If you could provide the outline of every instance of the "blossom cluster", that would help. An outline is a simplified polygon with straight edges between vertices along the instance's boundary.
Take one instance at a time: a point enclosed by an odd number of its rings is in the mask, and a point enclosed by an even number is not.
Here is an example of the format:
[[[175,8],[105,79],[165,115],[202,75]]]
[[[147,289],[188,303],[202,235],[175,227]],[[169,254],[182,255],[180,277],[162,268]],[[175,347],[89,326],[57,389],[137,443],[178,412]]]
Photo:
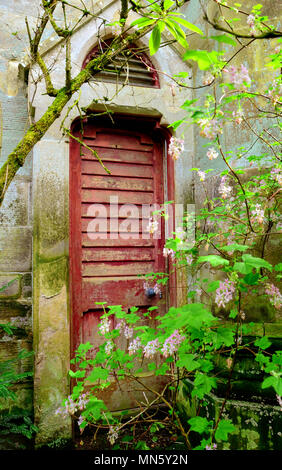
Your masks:
[[[110,323],[107,318],[103,318],[99,326],[99,329],[102,335],[104,335],[110,331]]]
[[[118,431],[119,429],[117,425],[116,427],[110,426],[109,428],[108,439],[111,445],[113,445],[118,438]]]
[[[146,358],[150,358],[154,356],[157,352],[157,351],[160,346],[159,340],[158,339],[154,339],[156,340],[149,341],[145,347],[144,348],[144,355]]]
[[[173,249],[171,249],[164,247],[163,250],[163,256],[165,257],[169,257],[170,255],[173,259],[175,257],[175,253]]]
[[[200,135],[209,139],[215,139],[216,135],[218,134],[222,134],[222,128],[218,120],[216,119],[209,119],[205,118],[199,120],[198,123],[199,124],[201,129],[200,131]]]
[[[277,183],[281,186],[282,186],[282,172],[280,168],[273,168],[271,171],[271,175],[274,180],[276,180]]]
[[[215,80],[215,76],[209,73],[208,73],[204,76],[203,81],[203,85],[206,86],[210,85]]]
[[[251,81],[248,70],[242,63],[240,68],[234,66],[230,66],[230,69],[226,69],[222,70],[226,73],[228,73],[230,82],[231,83],[236,86],[243,86],[247,84],[250,85]]]
[[[81,411],[85,409],[86,406],[89,401],[88,395],[89,394],[85,393],[81,395],[80,395],[78,399],[78,401],[74,401],[72,397],[73,396],[68,396],[68,397],[64,404],[64,407],[60,407],[57,409],[55,414],[65,416],[67,416],[67,414],[72,415],[74,415],[77,411]]]
[[[274,106],[276,106],[277,102],[281,102],[282,86],[281,79],[275,79],[269,88],[267,92],[268,97],[270,98]]]
[[[229,303],[233,298],[235,291],[235,286],[234,282],[228,279],[224,280],[226,281],[221,281],[219,286],[217,290],[216,291],[215,303],[216,303],[218,307],[225,307],[227,303]]]
[[[197,171],[199,172],[197,172],[200,179],[200,181],[203,181],[201,182],[205,181],[205,172],[200,170]]]
[[[194,255],[190,254],[186,256],[186,261],[189,266],[193,263],[193,256]]]
[[[148,226],[147,228],[150,234],[155,234],[153,233],[157,232],[158,228],[158,222],[155,218],[151,217],[150,217]]]
[[[279,289],[275,286],[272,284],[267,284],[266,287],[265,291],[268,296],[270,297],[269,299],[271,304],[277,309],[281,308],[282,306],[282,296]]]
[[[253,223],[257,222],[256,223],[262,224],[264,221],[265,216],[264,211],[259,204],[256,204],[254,208],[251,212],[251,222]]]
[[[82,428],[82,424],[83,424],[87,421],[85,421],[83,416],[81,414],[77,422],[77,423],[80,429],[81,434],[82,433],[85,426]]]
[[[241,108],[240,107],[237,111],[233,111],[232,115],[236,123],[236,124],[240,125],[242,123],[244,116],[244,114]]]
[[[114,343],[112,341],[108,341],[105,346],[105,353],[108,355],[110,355],[114,347]]]
[[[140,350],[141,346],[141,342],[139,337],[136,337],[129,345],[128,349],[129,353],[129,355],[133,355],[134,354],[139,350]]]
[[[207,152],[207,156],[209,160],[212,160],[217,158],[219,154],[218,153],[214,148],[209,148]]]
[[[161,350],[161,351],[165,358],[171,355],[178,350],[180,344],[185,340],[185,336],[181,336],[178,331],[179,330],[175,330],[173,334],[168,338],[165,341]]]
[[[169,146],[168,151],[170,155],[174,160],[178,160],[184,150],[184,140],[179,138],[173,137],[171,137]]]
[[[227,199],[231,194],[232,190],[232,187],[231,186],[227,184],[227,178],[225,174],[221,179],[221,181],[218,189],[219,193],[223,199]]]
[[[248,16],[246,21],[249,27],[250,27],[250,31],[253,36],[258,33],[258,31],[256,27],[255,21],[256,19],[254,15],[250,14]]]

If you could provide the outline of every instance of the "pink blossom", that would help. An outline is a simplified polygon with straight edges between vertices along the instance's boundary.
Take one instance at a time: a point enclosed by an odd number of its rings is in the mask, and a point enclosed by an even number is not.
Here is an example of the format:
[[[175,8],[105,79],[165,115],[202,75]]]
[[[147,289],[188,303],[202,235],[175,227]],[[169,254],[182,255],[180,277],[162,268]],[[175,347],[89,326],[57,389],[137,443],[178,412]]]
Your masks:
[[[167,357],[171,355],[178,350],[179,345],[185,340],[185,336],[180,335],[178,330],[175,330],[173,334],[168,338],[165,341],[161,350],[162,354],[163,352],[164,357]]]
[[[216,135],[222,133],[222,128],[219,123],[218,120],[214,119],[209,120],[209,119],[204,118],[206,119],[201,119],[198,121],[198,125],[199,123],[201,129],[200,131],[200,135],[209,139],[215,139]]]
[[[265,291],[267,295],[269,295],[270,298],[269,299],[270,303],[277,309],[281,308],[282,304],[282,296],[278,288],[272,284],[267,284],[266,287]]]
[[[160,340],[156,339],[147,343],[147,344],[144,348],[144,354],[146,358],[150,358],[152,357],[156,354],[157,350],[160,346],[159,341]]]
[[[132,337],[133,335],[133,328],[132,328],[127,325],[126,325],[124,329],[124,335],[126,339],[128,339]]]
[[[253,223],[257,223],[262,224],[264,221],[264,211],[259,204],[256,204],[255,208],[251,211],[251,220]]]
[[[107,437],[111,445],[113,445],[118,438],[118,430],[119,430],[118,426],[115,427],[111,425],[109,429],[108,437]]]
[[[227,180],[226,176],[224,176],[221,178],[221,182],[219,186],[218,190],[220,194],[223,199],[227,199],[230,195],[232,191],[232,187],[227,184],[226,181]]]
[[[175,257],[175,253],[174,250],[164,247],[163,250],[163,256],[166,257],[170,257],[168,256]]]
[[[199,178],[200,176],[200,181],[204,181],[205,179],[205,172],[199,170],[198,172]]]
[[[224,69],[223,71],[229,74],[230,83],[234,84],[235,86],[239,86],[247,84],[251,84],[251,79],[249,75],[248,69],[242,64],[241,63],[241,67],[237,69],[238,68],[232,65],[229,69]]]
[[[211,160],[216,159],[218,156],[219,155],[217,151],[213,148],[209,148],[207,154],[208,159]]]
[[[203,80],[203,85],[207,86],[208,85],[209,85],[214,81],[215,77],[211,74],[207,74],[207,76],[206,74]]]
[[[241,108],[240,107],[237,111],[233,111],[232,115],[234,118],[236,123],[240,125],[242,123],[244,116],[243,112]]]
[[[141,347],[141,342],[139,337],[136,337],[129,345],[128,349],[129,353],[129,355],[132,355],[136,353]]]
[[[228,279],[224,281],[220,282],[220,286],[219,287],[216,291],[215,303],[216,303],[218,307],[222,307],[224,308],[228,302],[230,302],[233,298],[235,291],[235,287],[234,282],[233,282]]]
[[[282,172],[280,168],[273,168],[271,171],[271,175],[273,179],[275,179],[277,183],[281,186],[282,186]]]
[[[106,343],[105,350],[106,355],[110,355],[113,349],[114,345],[115,344],[111,341],[109,341]]]
[[[190,254],[186,256],[186,260],[188,265],[191,265],[193,261],[193,256],[194,255]]]
[[[99,326],[99,329],[102,335],[104,335],[110,331],[110,324],[107,318],[103,318]]]
[[[81,429],[82,424],[83,424],[87,421],[85,421],[83,416],[81,414],[77,422],[77,423],[80,429],[81,434],[82,433],[84,428],[86,427],[85,425],[83,429],[82,427]]]
[[[179,158],[181,154],[184,150],[184,140],[179,138],[173,137],[171,137],[169,146],[168,151],[172,158],[175,160],[179,159]]]
[[[251,34],[254,35],[258,32],[255,25],[255,21],[256,19],[254,15],[250,14],[247,18],[246,23],[247,21],[247,23],[250,28]]]
[[[216,444],[213,444],[213,447],[207,445],[205,449],[208,450],[216,450],[217,446]]]
[[[148,226],[147,228],[150,233],[151,234],[155,234],[153,233],[157,232],[158,228],[158,221],[152,217],[150,217]]]

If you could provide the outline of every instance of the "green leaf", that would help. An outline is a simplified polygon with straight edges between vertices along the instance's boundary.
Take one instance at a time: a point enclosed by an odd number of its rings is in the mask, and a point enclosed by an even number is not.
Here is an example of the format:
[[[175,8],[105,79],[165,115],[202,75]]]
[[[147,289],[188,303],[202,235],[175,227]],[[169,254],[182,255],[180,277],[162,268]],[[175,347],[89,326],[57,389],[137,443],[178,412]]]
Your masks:
[[[183,60],[192,60],[197,62],[200,69],[201,70],[207,70],[214,64],[218,64],[219,60],[218,57],[221,53],[214,51],[209,52],[202,50],[187,50],[183,56]]]
[[[188,46],[188,44],[186,40],[186,36],[184,32],[178,24],[172,20],[168,19],[166,19],[165,22],[167,27],[170,32],[180,44],[182,47],[187,48]]]
[[[223,345],[227,346],[227,347],[231,346],[234,342],[234,332],[230,329],[226,327],[218,327],[213,333],[213,342],[216,349]]]
[[[229,315],[230,316],[228,317],[233,319],[237,317],[238,313],[239,312],[235,309],[232,309]]]
[[[263,381],[262,386],[263,389],[271,387],[273,387],[278,396],[282,396],[282,381],[281,377],[275,376],[270,376]]]
[[[204,34],[201,29],[196,26],[193,24],[182,18],[178,17],[174,17],[174,21],[176,21],[188,29],[194,32],[203,36]]]
[[[229,265],[229,261],[217,255],[209,255],[205,256],[200,256],[197,261],[197,263],[201,263],[208,262],[213,266],[216,267],[222,265]]]
[[[233,271],[240,272],[242,274],[248,274],[252,272],[252,266],[246,264],[241,262],[235,262],[233,266]]]
[[[87,379],[90,382],[94,382],[100,379],[102,380],[106,380],[108,378],[109,372],[109,371],[100,367],[95,367],[89,375]]]
[[[223,35],[210,36],[210,39],[216,40],[217,42],[229,44],[235,46],[237,45],[237,42],[230,36],[225,34],[221,34]]]
[[[83,371],[79,370],[75,372],[74,373],[71,369],[69,372],[69,375],[74,378],[84,378],[85,376],[86,371],[84,369]]]
[[[247,251],[250,247],[246,245],[242,245],[234,243],[235,244],[232,244],[221,247],[221,251],[222,250],[229,252],[238,251],[243,251],[241,252]]]
[[[252,273],[248,273],[243,279],[244,283],[248,285],[256,285],[258,282],[260,276],[259,273],[255,273],[251,272]]]
[[[191,431],[194,431],[200,434],[202,434],[205,432],[209,432],[210,422],[204,417],[197,416],[188,420],[188,423],[191,427]]]
[[[164,10],[166,10],[167,11],[171,6],[175,4],[176,3],[172,0],[164,0],[163,5]]]
[[[185,122],[185,118],[178,120],[169,125],[168,127],[172,127],[175,130],[182,124]]]
[[[196,373],[196,377],[194,381],[194,388],[191,393],[192,397],[196,396],[200,399],[203,399],[205,395],[209,393],[212,389],[216,387],[216,381],[214,377],[210,377],[204,374],[200,373]]]
[[[272,343],[269,340],[267,336],[263,336],[262,338],[256,340],[254,344],[256,346],[263,350],[268,348]]]
[[[265,260],[261,258],[255,257],[249,254],[245,254],[242,256],[242,260],[247,264],[257,269],[264,268],[268,269],[268,270],[272,271],[272,265]]]
[[[209,283],[207,288],[206,291],[209,292],[213,292],[217,289],[218,289],[220,285],[220,281],[218,280],[214,280],[216,281],[213,281]]]
[[[150,54],[151,56],[154,55],[156,53],[160,46],[161,40],[161,32],[159,27],[158,24],[157,24],[152,31],[151,36],[150,34],[149,45]]]
[[[199,367],[200,365],[200,363],[199,362],[195,360],[195,355],[193,354],[182,354],[179,359],[176,363],[176,366],[181,367],[185,367],[187,371],[192,371]]]
[[[274,268],[276,272],[277,271],[282,271],[282,263],[277,263],[279,264],[276,264]]]
[[[221,420],[218,425],[215,435],[216,440],[228,441],[228,434],[233,433],[236,429],[234,425],[232,424],[230,420]]]

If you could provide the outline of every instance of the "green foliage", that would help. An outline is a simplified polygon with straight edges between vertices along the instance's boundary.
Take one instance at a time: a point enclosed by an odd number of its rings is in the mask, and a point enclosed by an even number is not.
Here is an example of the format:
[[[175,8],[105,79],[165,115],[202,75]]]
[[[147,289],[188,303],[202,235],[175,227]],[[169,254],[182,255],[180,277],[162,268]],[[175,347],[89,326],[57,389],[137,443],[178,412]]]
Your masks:
[[[32,371],[22,372],[17,372],[19,362],[33,356],[33,353],[22,349],[15,358],[3,361],[0,362],[0,435],[19,434],[31,439],[38,428],[33,423],[28,413],[24,410],[19,408],[17,392],[15,390],[15,386],[24,380],[34,376]],[[0,330],[9,335],[13,335],[14,331],[16,327],[10,324],[0,324]]]

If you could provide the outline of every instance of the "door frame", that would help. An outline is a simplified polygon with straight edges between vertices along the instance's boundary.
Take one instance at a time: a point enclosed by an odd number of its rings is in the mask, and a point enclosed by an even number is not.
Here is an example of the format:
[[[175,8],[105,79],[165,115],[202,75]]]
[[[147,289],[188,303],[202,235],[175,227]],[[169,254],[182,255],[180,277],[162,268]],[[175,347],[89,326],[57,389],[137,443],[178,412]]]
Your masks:
[[[75,332],[79,330],[80,326],[80,317],[77,315],[76,302],[79,302],[79,297],[74,295],[73,285],[80,277],[80,256],[72,256],[72,253],[81,253],[81,242],[76,235],[76,230],[73,223],[80,214],[81,209],[80,204],[80,190],[81,185],[77,183],[81,176],[80,165],[77,158],[72,161],[73,155],[76,154],[79,143],[74,139],[70,137],[69,150],[69,254],[69,287],[70,309],[70,351],[72,358],[75,351]],[[138,129],[144,129],[144,132],[150,131],[156,139],[162,146],[163,152],[162,158],[163,162],[163,174],[164,200],[170,201],[174,200],[174,163],[173,159],[168,157],[167,151],[171,136],[171,134],[168,129],[160,125],[160,119],[149,117],[115,113],[114,118],[118,126],[122,123],[126,123],[132,126],[138,122]],[[167,303],[168,307],[175,306],[177,301],[176,288],[177,277],[175,272],[172,268],[172,260],[168,259],[166,269],[172,273],[169,283]],[[102,114],[95,117],[94,124],[96,120],[98,126],[111,127],[109,117]],[[80,128],[80,118],[78,117],[72,122],[71,129],[71,135],[76,136]],[[170,234],[175,230],[175,214],[174,205],[172,205],[172,218],[169,229]],[[165,238],[168,236],[165,230]],[[88,122],[87,118],[84,122]]]

